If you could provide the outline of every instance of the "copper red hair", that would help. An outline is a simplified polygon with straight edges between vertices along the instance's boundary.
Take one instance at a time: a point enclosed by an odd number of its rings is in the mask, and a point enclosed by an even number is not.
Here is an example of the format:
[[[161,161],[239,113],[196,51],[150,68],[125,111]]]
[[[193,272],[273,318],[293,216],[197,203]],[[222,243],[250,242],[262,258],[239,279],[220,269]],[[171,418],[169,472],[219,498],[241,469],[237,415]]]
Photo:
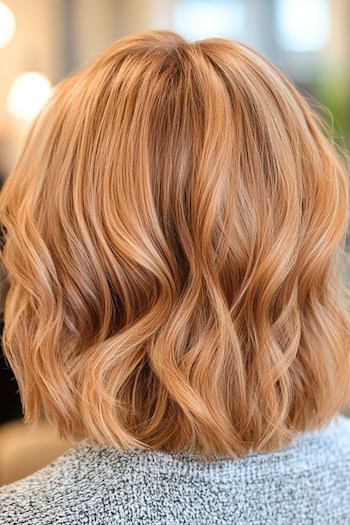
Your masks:
[[[125,449],[138,448],[180,451],[189,448],[209,458],[214,454],[235,457],[252,450],[267,451],[290,442],[298,432],[324,425],[350,401],[349,318],[347,291],[340,274],[348,219],[348,178],[338,152],[322,131],[319,119],[293,85],[259,53],[238,42],[215,38],[190,43],[172,31],[155,31],[121,39],[86,66],[59,84],[44,111],[37,117],[21,155],[2,192],[0,202],[0,219],[7,233],[3,257],[11,284],[5,307],[4,350],[18,378],[26,419],[35,422],[43,410],[64,436],[74,434]]]

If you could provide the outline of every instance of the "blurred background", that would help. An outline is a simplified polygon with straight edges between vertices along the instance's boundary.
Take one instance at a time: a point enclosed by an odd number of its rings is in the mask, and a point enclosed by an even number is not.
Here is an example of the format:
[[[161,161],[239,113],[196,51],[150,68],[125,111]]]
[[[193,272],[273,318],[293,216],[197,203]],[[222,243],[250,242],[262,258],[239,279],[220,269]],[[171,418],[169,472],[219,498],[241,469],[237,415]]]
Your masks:
[[[52,87],[64,77],[88,61],[117,38],[149,29],[173,29],[192,39],[219,36],[241,40],[257,48],[266,55],[296,83],[303,94],[320,102],[323,114],[333,127],[336,139],[342,147],[350,148],[350,0],[8,0],[0,2],[0,181],[4,180],[13,166],[30,123],[48,98]],[[45,421],[35,432],[26,430],[21,420],[21,409],[15,380],[3,357],[0,358],[0,484],[11,482],[26,475],[47,463],[72,444],[60,440]],[[1,298],[3,303],[6,287],[2,285]]]

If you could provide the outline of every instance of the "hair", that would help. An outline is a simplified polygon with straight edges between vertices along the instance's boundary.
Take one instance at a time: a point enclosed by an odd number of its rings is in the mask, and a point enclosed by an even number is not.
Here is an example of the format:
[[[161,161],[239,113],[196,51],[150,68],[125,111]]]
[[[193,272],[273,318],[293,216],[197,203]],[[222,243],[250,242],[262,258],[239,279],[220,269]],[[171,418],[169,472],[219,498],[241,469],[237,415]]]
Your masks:
[[[348,291],[340,275],[348,220],[349,189],[344,160],[324,131],[321,119],[286,77],[257,51],[237,41],[213,38],[191,42],[171,31],[151,31],[118,40],[95,59],[57,85],[47,105],[33,123],[22,152],[1,193],[0,217],[5,233],[3,257],[10,284],[5,306],[4,350],[18,380],[26,421],[34,424],[43,412],[64,436],[79,435],[99,444],[129,450],[195,451],[203,457],[242,457],[250,451],[269,451],[288,445],[298,433],[321,427],[350,402],[350,367]]]

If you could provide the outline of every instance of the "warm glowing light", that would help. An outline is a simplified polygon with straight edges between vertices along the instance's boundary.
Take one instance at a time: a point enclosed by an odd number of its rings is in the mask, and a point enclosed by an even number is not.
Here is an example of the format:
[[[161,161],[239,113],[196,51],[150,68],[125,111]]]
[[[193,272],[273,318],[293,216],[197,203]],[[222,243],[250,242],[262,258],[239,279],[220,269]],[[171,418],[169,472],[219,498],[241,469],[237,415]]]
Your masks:
[[[179,0],[175,3],[174,10],[174,28],[188,38],[198,39],[215,36],[218,36],[230,38],[242,36],[244,28],[244,6],[241,0]]]
[[[17,76],[13,83],[8,96],[7,103],[7,107],[8,111],[13,117],[21,119],[31,119],[35,117],[47,101],[51,92],[51,85],[48,79],[42,74],[35,72],[26,72]]]
[[[0,2],[0,47],[3,47],[8,44],[11,40],[15,32],[16,25],[15,18],[12,12],[8,6],[4,2]]]

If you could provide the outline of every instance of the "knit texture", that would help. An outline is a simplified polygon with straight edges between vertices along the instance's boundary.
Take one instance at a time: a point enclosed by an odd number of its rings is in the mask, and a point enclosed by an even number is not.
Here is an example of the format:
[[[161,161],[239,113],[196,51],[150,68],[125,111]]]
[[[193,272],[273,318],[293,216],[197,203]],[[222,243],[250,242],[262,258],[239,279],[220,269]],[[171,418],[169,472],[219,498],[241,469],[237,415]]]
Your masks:
[[[135,525],[221,525],[225,524],[246,525],[306,525],[350,525],[350,420],[339,414],[323,429],[301,434],[287,449],[268,453],[253,453],[241,460],[219,459],[206,463],[188,452],[179,454],[136,450],[123,453],[111,447],[99,448],[85,440],[49,465],[29,477],[0,489],[0,525],[54,525],[58,524],[73,525],[83,524],[92,525],[130,524]]]

